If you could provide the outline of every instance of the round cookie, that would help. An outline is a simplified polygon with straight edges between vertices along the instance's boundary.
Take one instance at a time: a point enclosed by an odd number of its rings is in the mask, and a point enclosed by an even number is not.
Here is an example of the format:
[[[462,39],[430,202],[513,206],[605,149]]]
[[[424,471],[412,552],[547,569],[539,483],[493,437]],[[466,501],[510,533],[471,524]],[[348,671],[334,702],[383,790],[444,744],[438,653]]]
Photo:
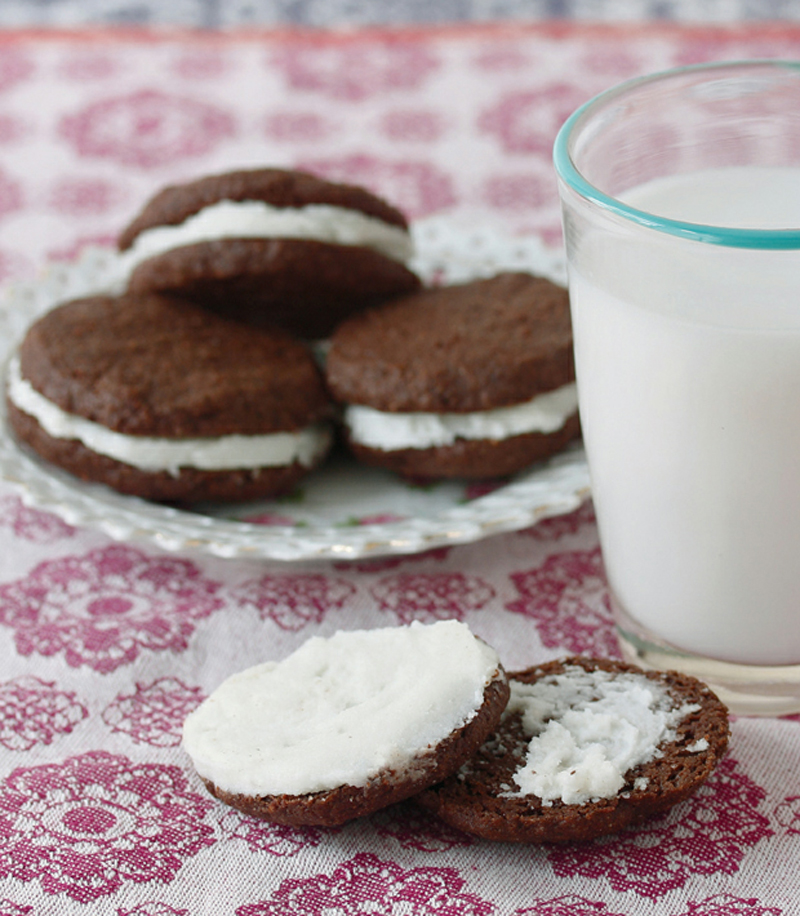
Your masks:
[[[508,698],[507,680],[493,649],[474,637],[465,624],[451,620],[433,624],[336,633],[330,638],[314,637],[282,662],[258,665],[228,679],[184,722],[183,743],[200,776],[213,796],[250,815],[281,824],[335,826],[398,802],[445,778],[470,757],[497,725]]]
[[[498,730],[456,775],[418,796],[417,802],[451,825],[485,839],[510,842],[557,843],[584,841],[618,831],[665,811],[689,797],[711,773],[726,750],[729,734],[726,708],[708,688],[696,679],[674,672],[652,672],[619,662],[573,657],[510,674],[511,698]]]
[[[415,478],[463,477],[480,478],[509,475],[558,451],[579,434],[568,292],[546,279],[523,273],[504,273],[488,279],[419,292],[349,318],[333,334],[325,368],[328,384],[335,399],[345,405],[344,420],[349,445],[359,460]]]
[[[42,457],[81,478],[106,484],[120,492],[159,501],[244,500],[287,491],[325,456],[330,444],[330,404],[319,370],[307,349],[283,331],[256,330],[222,318],[186,302],[157,295],[93,298],[70,301],[48,312],[31,326],[9,367],[7,402],[9,421],[17,436]]]
[[[259,169],[214,175],[161,190],[119,236],[118,244],[129,269],[128,290],[135,293],[158,292],[179,295],[223,315],[258,326],[280,325],[307,339],[324,338],[347,314],[419,288],[419,278],[404,265],[413,252],[407,222],[401,212],[361,187],[330,182],[305,172],[276,169]]]

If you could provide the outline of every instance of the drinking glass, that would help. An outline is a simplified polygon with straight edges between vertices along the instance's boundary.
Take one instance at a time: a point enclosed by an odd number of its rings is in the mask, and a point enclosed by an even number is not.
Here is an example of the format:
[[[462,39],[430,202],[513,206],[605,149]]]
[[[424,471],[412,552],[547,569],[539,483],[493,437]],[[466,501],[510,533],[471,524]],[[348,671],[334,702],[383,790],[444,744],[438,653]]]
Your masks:
[[[620,643],[625,658],[646,667],[679,669],[708,681],[735,713],[772,715],[800,711],[800,64],[776,61],[746,61],[686,67],[630,81],[603,93],[576,111],[559,132],[554,149],[565,235],[581,419],[602,551]]]

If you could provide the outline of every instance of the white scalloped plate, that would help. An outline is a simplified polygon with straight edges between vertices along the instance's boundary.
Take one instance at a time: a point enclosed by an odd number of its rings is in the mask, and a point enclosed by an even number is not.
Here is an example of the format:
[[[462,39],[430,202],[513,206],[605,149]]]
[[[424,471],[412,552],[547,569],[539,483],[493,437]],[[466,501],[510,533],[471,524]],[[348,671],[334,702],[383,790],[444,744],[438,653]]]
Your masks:
[[[243,505],[202,505],[184,511],[120,495],[102,486],[84,483],[41,461],[16,443],[7,429],[4,410],[0,412],[0,475],[18,488],[27,504],[54,512],[70,524],[96,527],[117,540],[146,541],[168,550],[197,550],[217,556],[295,561],[322,558],[353,559],[390,554],[412,553],[445,545],[472,542],[497,533],[525,528],[542,518],[574,511],[589,494],[588,471],[583,451],[579,446],[506,482],[494,486],[447,482],[422,487],[406,483],[390,474],[358,465],[339,455],[311,475],[292,495],[281,499]],[[486,228],[463,233],[444,218],[422,221],[413,228],[418,253],[413,266],[424,278],[454,283],[508,269],[528,270],[564,282],[565,270],[561,254],[545,248],[537,238],[508,239]],[[92,248],[75,265],[53,265],[40,280],[10,289],[0,312],[0,358],[4,362],[32,320],[59,301],[97,291],[118,289],[121,281],[116,256],[109,250]]]

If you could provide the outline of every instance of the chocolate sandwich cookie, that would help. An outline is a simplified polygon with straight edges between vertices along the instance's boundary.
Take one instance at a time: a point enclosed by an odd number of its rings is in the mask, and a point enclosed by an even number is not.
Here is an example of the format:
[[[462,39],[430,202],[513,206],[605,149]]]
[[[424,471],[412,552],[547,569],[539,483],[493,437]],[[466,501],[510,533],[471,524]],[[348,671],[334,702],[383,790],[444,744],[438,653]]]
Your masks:
[[[349,318],[333,334],[325,374],[334,399],[346,405],[343,418],[350,447],[359,460],[412,477],[434,478],[453,477],[485,478],[511,474],[556,452],[579,434],[579,426],[568,293],[549,280],[523,273],[508,273],[465,284],[426,290]]]
[[[320,373],[307,349],[284,332],[252,329],[182,301],[157,295],[94,298],[71,301],[56,308],[32,324],[8,370],[7,403],[10,423],[17,436],[42,457],[81,478],[106,484],[120,492],[159,501],[238,500],[267,496],[287,490],[323,458],[330,444],[330,404]]]
[[[665,811],[689,797],[712,772],[726,750],[729,734],[726,708],[707,687],[695,679],[675,672],[648,672],[622,663],[578,657],[557,661],[509,675],[511,697],[499,728],[456,775],[418,796],[418,803],[459,829],[489,840],[538,843],[560,843],[588,840],[617,831]]]
[[[286,659],[252,667],[226,680],[184,723],[183,744],[209,791],[222,801],[250,815],[281,824],[335,826],[407,798],[450,775],[473,754],[498,723],[509,694],[505,676],[494,650],[473,636],[466,625],[452,620],[433,624],[339,633],[328,639],[313,637]]]
[[[361,187],[330,182],[305,172],[261,168],[215,175],[161,190],[123,232],[117,242],[129,269],[128,290],[135,293],[156,292],[178,295],[221,314],[258,326],[279,325],[307,339],[324,338],[341,319],[355,311],[417,289],[421,281],[405,264],[413,252],[407,221],[401,212]]]

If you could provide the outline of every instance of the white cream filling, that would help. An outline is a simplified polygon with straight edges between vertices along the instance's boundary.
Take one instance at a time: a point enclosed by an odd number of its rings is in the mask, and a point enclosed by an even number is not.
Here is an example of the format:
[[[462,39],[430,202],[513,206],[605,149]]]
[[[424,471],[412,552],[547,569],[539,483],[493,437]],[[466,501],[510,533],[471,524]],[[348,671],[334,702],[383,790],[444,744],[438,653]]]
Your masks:
[[[354,210],[330,205],[314,204],[299,208],[275,207],[260,201],[240,201],[222,200],[191,215],[182,224],[157,226],[139,233],[129,249],[122,253],[125,268],[129,271],[146,259],[179,247],[224,238],[283,238],[306,239],[335,244],[369,247],[403,264],[411,258],[413,249],[410,233],[404,229]]]
[[[134,436],[116,432],[90,420],[66,412],[40,394],[21,375],[19,357],[15,356],[10,360],[7,381],[7,393],[10,400],[17,408],[35,419],[49,436],[60,439],[76,439],[92,451],[148,472],[167,471],[176,475],[182,467],[209,471],[285,467],[297,462],[306,467],[312,467],[328,448],[331,438],[330,430],[322,423],[294,432],[284,432],[259,435],[229,435],[217,437],[173,439],[158,437]]]
[[[301,794],[332,789],[342,785],[360,786],[391,768],[401,777],[418,766],[420,757],[474,717],[484,701],[485,688],[498,673],[498,654],[475,638],[466,625],[452,619],[433,624],[339,632],[329,638],[313,637],[282,662],[266,662],[230,677],[184,722],[183,743],[199,774],[226,791],[248,795]]]
[[[419,412],[397,413],[382,412],[362,405],[350,405],[345,408],[344,419],[352,440],[367,447],[390,451],[410,448],[421,449],[451,445],[459,439],[496,441],[528,433],[551,433],[559,430],[578,409],[577,387],[574,382],[540,395],[525,403],[481,412],[440,414]]]
[[[635,673],[611,674],[601,670],[589,672],[578,666],[570,666],[562,674],[545,677],[532,684],[511,681],[511,698],[504,714],[521,713],[524,732],[531,737],[525,760],[513,777],[518,789],[504,793],[511,796],[536,795],[548,805],[558,798],[568,805],[615,796],[625,783],[625,774],[633,767],[660,756],[659,746],[675,738],[675,727],[699,706],[692,704],[677,705],[663,685]],[[691,750],[704,749],[700,741]],[[636,788],[645,787],[640,781]]]

